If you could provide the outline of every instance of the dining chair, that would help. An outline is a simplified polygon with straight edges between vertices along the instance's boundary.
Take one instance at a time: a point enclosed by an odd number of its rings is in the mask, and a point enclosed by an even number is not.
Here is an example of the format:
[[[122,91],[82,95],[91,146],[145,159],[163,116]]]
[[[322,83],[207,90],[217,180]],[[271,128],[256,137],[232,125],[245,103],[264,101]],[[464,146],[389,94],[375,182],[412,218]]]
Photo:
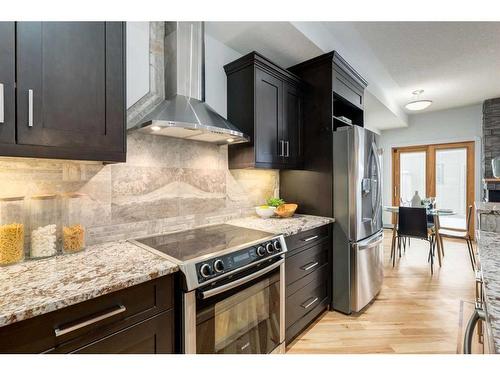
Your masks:
[[[401,258],[401,242],[402,242],[404,250],[404,253],[406,253],[406,247],[408,242],[408,247],[410,247],[411,243],[411,241],[409,237],[402,237],[400,241],[398,243],[399,255]],[[409,207],[410,202],[406,201],[406,203],[401,196],[400,199],[400,207]]]
[[[449,238],[460,239],[465,241],[467,245],[471,264],[473,271],[475,271],[476,267],[476,262],[473,247],[473,243],[472,239],[470,235],[472,223],[473,208],[471,204],[467,209],[466,224],[466,230],[452,229],[439,229],[439,234],[441,238]],[[441,247],[443,247],[443,243],[440,241]]]
[[[429,227],[427,219],[427,212],[426,208],[408,207],[399,207],[398,221],[397,236],[400,237],[415,238],[424,240],[429,242],[429,250],[428,261],[430,262],[431,274],[433,274],[434,256],[436,242],[435,241],[435,232],[432,227]],[[394,268],[396,255],[394,250],[394,254],[391,254],[393,261],[393,266]]]

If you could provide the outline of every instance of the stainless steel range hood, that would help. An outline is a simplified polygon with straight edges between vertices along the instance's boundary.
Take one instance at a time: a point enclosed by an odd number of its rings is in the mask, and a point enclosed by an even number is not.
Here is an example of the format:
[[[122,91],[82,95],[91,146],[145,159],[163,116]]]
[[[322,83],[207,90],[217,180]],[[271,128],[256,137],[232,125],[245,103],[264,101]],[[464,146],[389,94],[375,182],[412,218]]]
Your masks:
[[[205,103],[204,70],[204,26],[202,22],[165,22],[164,52],[165,74],[165,100],[152,110],[134,129],[151,134],[222,144],[249,142],[249,137]]]

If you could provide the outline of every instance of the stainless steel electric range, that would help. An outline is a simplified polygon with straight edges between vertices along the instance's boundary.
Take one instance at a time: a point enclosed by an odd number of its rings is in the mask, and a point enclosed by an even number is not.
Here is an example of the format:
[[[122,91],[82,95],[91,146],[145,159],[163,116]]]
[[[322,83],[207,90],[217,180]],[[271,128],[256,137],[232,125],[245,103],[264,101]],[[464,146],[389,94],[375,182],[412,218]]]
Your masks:
[[[185,353],[220,353],[251,354],[278,353],[284,352],[285,327],[284,300],[284,256],[287,251],[284,236],[225,224],[197,228],[190,230],[141,238],[131,241],[138,245],[178,264],[183,275],[182,300],[182,346]]]

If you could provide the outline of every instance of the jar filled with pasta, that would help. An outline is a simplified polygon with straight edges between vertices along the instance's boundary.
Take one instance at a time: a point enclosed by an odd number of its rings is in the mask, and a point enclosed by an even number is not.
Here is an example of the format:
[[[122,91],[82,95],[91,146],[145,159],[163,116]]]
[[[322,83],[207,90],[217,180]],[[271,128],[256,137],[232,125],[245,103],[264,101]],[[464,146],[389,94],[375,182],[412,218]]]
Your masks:
[[[24,259],[25,214],[24,197],[5,197],[0,199],[0,266],[16,263]]]
[[[40,195],[32,196],[30,202],[30,225],[31,229],[30,244],[30,258],[43,258],[53,256],[57,254],[58,235],[58,204],[57,195]]]
[[[86,241],[86,229],[82,221],[82,201],[85,197],[85,194],[79,193],[69,193],[63,196],[63,213],[62,236],[62,247],[64,253],[73,253],[84,250]]]

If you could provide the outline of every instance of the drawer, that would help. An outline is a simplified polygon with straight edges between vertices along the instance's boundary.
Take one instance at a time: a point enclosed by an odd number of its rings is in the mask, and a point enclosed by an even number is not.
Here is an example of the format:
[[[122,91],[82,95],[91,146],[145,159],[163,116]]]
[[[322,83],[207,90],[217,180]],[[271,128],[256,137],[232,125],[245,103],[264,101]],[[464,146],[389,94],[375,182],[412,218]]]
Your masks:
[[[331,248],[330,243],[327,241],[304,249],[287,258],[285,262],[285,271],[286,284],[287,286],[293,283],[318,269],[324,265],[328,264],[329,250]]]
[[[295,293],[286,298],[286,316],[285,320],[287,329],[289,327],[302,317],[312,310],[325,299],[327,298],[328,292],[327,281],[319,277],[318,277]]]
[[[328,282],[329,279],[330,269],[328,264],[325,264],[309,274],[286,286],[285,289],[285,294],[287,298],[299,291],[301,289],[313,282]]]
[[[290,344],[293,340],[296,337],[304,330],[312,324],[317,318],[317,317],[327,309],[329,301],[328,298],[325,298],[320,302],[311,310],[305,315],[300,318],[294,323],[290,326],[286,328],[286,334],[285,332],[286,340],[286,345]]]
[[[286,256],[290,256],[294,254],[296,250],[300,249],[306,246],[312,246],[327,239],[331,232],[331,224],[328,224],[302,232],[296,234],[291,236],[285,237],[288,252]]]
[[[174,301],[174,295],[173,291],[174,283],[173,275],[169,275],[74,305],[0,328],[0,353],[37,353],[49,351],[59,351],[59,347],[64,344],[64,352],[71,351],[156,315],[173,307]]]
[[[78,354],[170,354],[174,352],[174,315],[173,310],[169,310],[132,326],[119,331],[71,352]]]

